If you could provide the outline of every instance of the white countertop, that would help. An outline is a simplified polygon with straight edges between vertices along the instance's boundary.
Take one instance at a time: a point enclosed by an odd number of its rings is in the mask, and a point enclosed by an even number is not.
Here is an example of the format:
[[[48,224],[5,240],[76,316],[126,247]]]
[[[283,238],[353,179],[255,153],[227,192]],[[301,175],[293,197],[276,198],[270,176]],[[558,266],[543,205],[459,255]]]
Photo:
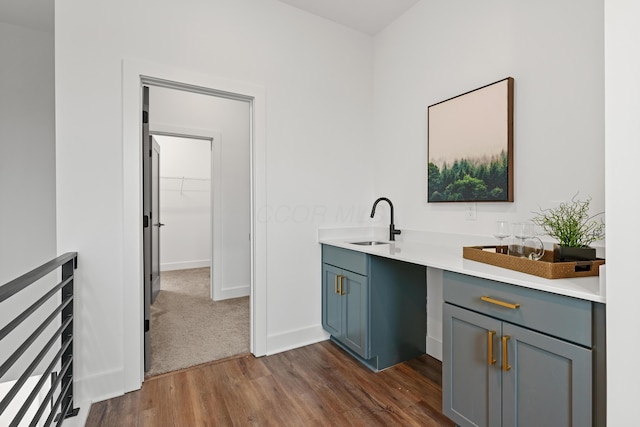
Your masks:
[[[368,228],[352,229],[324,229],[318,231],[318,239],[320,243],[407,262],[488,279],[591,301],[606,303],[604,268],[601,268],[599,276],[564,279],[548,279],[466,259],[462,255],[462,246],[485,245],[493,244],[484,236],[467,236],[403,230],[403,235],[396,237],[397,241],[393,242],[381,237],[386,230]],[[367,241],[370,240],[389,242],[389,244],[369,246],[357,245],[349,242]]]

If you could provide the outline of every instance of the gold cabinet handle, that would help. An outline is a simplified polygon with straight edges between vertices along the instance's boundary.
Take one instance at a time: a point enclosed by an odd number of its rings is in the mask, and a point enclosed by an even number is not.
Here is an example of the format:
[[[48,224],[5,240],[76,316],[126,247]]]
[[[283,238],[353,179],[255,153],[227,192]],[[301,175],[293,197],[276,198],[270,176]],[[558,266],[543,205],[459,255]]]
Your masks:
[[[510,371],[511,367],[508,362],[508,342],[510,338],[510,336],[503,336],[502,339],[502,370],[505,372]]]
[[[340,285],[339,290],[340,288],[340,294],[341,296],[345,295],[344,290],[344,278],[346,278],[342,275],[340,275]]]
[[[517,303],[510,303],[502,301],[492,298],[488,296],[481,296],[481,300],[485,302],[491,303],[497,305],[511,309],[518,309],[521,305]]]
[[[497,361],[494,356],[494,349],[493,345],[494,337],[496,333],[496,331],[489,331],[488,334],[488,364],[491,365],[495,364]]]

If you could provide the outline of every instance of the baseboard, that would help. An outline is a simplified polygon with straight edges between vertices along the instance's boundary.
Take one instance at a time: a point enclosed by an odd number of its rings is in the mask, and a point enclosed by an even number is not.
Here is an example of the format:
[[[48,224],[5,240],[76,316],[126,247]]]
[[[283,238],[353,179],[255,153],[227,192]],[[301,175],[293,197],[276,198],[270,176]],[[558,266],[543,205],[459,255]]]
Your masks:
[[[290,350],[319,342],[329,340],[329,334],[324,331],[321,325],[317,325],[276,334],[270,335],[267,338],[267,355],[270,355]]]
[[[427,337],[426,346],[427,354],[435,358],[440,361],[442,361],[442,342],[430,337]]]
[[[241,286],[228,288],[223,288],[218,296],[214,291],[214,296],[213,300],[218,301],[235,298],[249,296],[250,294],[250,285]]]
[[[163,263],[159,266],[161,271],[168,271],[188,269],[197,268],[210,267],[211,263],[210,260],[196,260],[192,261],[174,262],[167,263]]]
[[[124,395],[124,391],[122,387],[124,371],[125,370],[121,369],[102,373],[79,379],[74,382],[74,401],[79,402],[97,402]],[[80,407],[77,403],[75,406]]]
[[[64,427],[84,427],[88,418],[92,402],[90,401],[83,401],[79,403],[74,400],[74,407],[80,410],[77,415],[69,418],[65,418],[63,423]]]

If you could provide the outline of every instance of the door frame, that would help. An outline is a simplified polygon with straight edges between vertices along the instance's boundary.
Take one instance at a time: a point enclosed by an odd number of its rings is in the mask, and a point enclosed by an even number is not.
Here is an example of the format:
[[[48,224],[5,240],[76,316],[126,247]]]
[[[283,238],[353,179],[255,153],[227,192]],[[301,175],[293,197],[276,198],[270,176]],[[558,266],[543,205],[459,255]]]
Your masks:
[[[150,290],[150,304],[152,305],[159,294],[160,288],[161,263],[160,254],[160,247],[161,243],[160,234],[160,229],[162,225],[160,214],[160,146],[153,134],[149,131],[151,155],[151,198],[150,203],[151,207],[151,211],[154,217],[150,218],[151,222],[149,223],[151,235],[151,266],[150,271],[151,275]],[[157,284],[157,292],[154,284]],[[145,189],[143,184],[143,194]],[[154,239],[154,229],[156,234]],[[157,271],[153,270],[157,267]],[[153,276],[157,273],[156,277]]]
[[[210,208],[209,213],[210,219],[211,233],[209,245],[210,264],[212,273],[210,277],[210,298],[215,301],[214,294],[216,287],[221,288],[222,284],[222,250],[221,239],[218,237],[222,235],[221,206],[222,206],[221,193],[221,158],[222,148],[221,143],[222,139],[220,131],[209,129],[202,129],[188,128],[177,126],[161,124],[150,124],[149,134],[153,135],[175,137],[187,139],[210,141],[211,147],[210,176],[211,181],[210,192]]]
[[[123,350],[122,390],[126,393],[140,388],[144,378],[143,306],[142,182],[141,147],[142,123],[141,119],[142,99],[142,85],[147,84],[247,101],[250,105],[251,241],[250,348],[253,355],[262,356],[267,354],[267,327],[266,222],[258,216],[266,207],[266,108],[265,89],[259,86],[230,80],[148,61],[125,59],[122,64],[122,181],[123,197],[122,204],[123,226],[122,244],[123,320],[122,324]],[[114,320],[117,321],[118,314],[114,312]]]

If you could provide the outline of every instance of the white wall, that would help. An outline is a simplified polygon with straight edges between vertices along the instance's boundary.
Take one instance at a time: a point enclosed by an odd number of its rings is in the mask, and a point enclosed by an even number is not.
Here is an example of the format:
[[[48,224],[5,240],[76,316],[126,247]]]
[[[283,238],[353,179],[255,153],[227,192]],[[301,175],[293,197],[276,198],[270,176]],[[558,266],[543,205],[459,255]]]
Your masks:
[[[53,34],[0,22],[0,246],[0,286],[56,257],[56,222],[54,141],[54,77]],[[56,273],[52,273],[30,288],[2,303],[0,309],[0,329],[30,305],[56,282]],[[40,323],[42,319],[25,322],[4,339],[0,348],[0,361],[11,354]],[[1,380],[16,379],[30,361],[24,356]],[[56,328],[49,327],[35,345],[41,348]],[[38,310],[37,315],[47,316],[55,305],[53,300]]]
[[[516,2],[505,0],[478,2],[460,0],[451,2],[422,1],[375,37],[374,62],[374,91],[375,193],[390,197],[395,206],[395,223],[400,228],[478,235],[492,235],[495,220],[523,221],[533,217],[532,211],[556,205],[558,201],[568,200],[579,191],[580,197],[592,196],[592,213],[604,211],[604,102],[603,5],[601,0],[567,0],[560,2]],[[427,121],[427,106],[510,76],[515,78],[514,161],[515,201],[511,203],[477,203],[477,221],[467,221],[463,215],[468,203],[426,203]],[[428,284],[430,316],[440,317],[441,283],[436,281]],[[428,352],[437,357],[441,352],[441,334],[432,323],[428,331]]]
[[[54,78],[53,34],[0,22],[0,57],[2,61],[0,74],[0,237],[0,285],[5,283],[55,257],[56,253],[55,191]]]
[[[80,252],[82,263],[78,273],[80,317],[78,378],[80,398],[102,398],[119,394],[125,388],[123,330],[137,325],[123,325],[123,289],[133,283],[123,283],[123,237],[122,58],[141,59],[264,87],[266,92],[266,184],[268,188],[266,205],[257,207],[267,228],[267,351],[274,352],[323,338],[320,322],[320,248],[316,241],[316,229],[321,226],[364,223],[372,199],[370,161],[372,81],[371,63],[372,43],[370,38],[273,0],[157,1],[118,1],[102,4],[88,3],[78,0],[56,1],[56,65],[58,232],[58,250],[73,249]]]
[[[445,2],[422,1],[375,37],[374,90],[375,193],[388,196],[395,202],[396,226],[421,230],[491,235],[495,220],[528,220],[539,207],[549,207],[561,200],[569,200],[578,190],[581,197],[592,196],[594,213],[604,210],[604,107],[603,0],[573,0],[534,2],[503,0],[474,1],[458,0]],[[515,79],[514,161],[515,203],[477,203],[477,221],[464,221],[465,203],[426,203],[426,115],[428,106],[509,76]]]
[[[428,267],[426,276],[427,284],[427,328],[426,353],[439,360],[442,361],[442,346],[443,326],[442,315],[443,293],[443,270],[434,268]]]
[[[629,385],[640,383],[640,369],[637,362],[637,356],[640,352],[640,332],[638,325],[637,303],[640,299],[640,287],[638,282],[636,246],[637,246],[636,232],[640,202],[637,187],[637,162],[640,157],[640,79],[640,55],[636,45],[640,37],[640,3],[633,0],[605,0],[605,72],[606,164],[607,259],[606,269],[607,281],[607,399],[608,406],[607,421],[609,426],[629,425],[637,419],[638,390]]]
[[[162,271],[167,271],[210,266],[211,248],[211,141],[163,136],[154,136],[160,145],[160,204],[159,221],[164,224],[160,232],[160,262]]]
[[[443,2],[421,2],[375,37],[374,64],[374,128],[377,170],[374,185],[377,194],[389,196],[395,203],[396,225],[401,228],[481,235],[492,235],[494,221],[500,219],[514,221],[531,219],[533,210],[570,199],[578,190],[583,197],[592,196],[594,213],[604,210],[603,33],[603,10],[601,1],[582,1],[572,0],[551,4],[494,0],[480,3],[467,1]],[[514,161],[515,203],[477,203],[477,221],[465,221],[464,211],[468,204],[445,203],[431,204],[426,203],[427,106],[509,76],[515,79]],[[441,336],[433,327],[428,330],[429,353],[436,356],[441,350]],[[437,284],[428,286],[429,302],[441,294]],[[403,164],[403,174],[389,166]],[[430,312],[441,315],[436,303]],[[572,166],[579,157],[580,167]]]

